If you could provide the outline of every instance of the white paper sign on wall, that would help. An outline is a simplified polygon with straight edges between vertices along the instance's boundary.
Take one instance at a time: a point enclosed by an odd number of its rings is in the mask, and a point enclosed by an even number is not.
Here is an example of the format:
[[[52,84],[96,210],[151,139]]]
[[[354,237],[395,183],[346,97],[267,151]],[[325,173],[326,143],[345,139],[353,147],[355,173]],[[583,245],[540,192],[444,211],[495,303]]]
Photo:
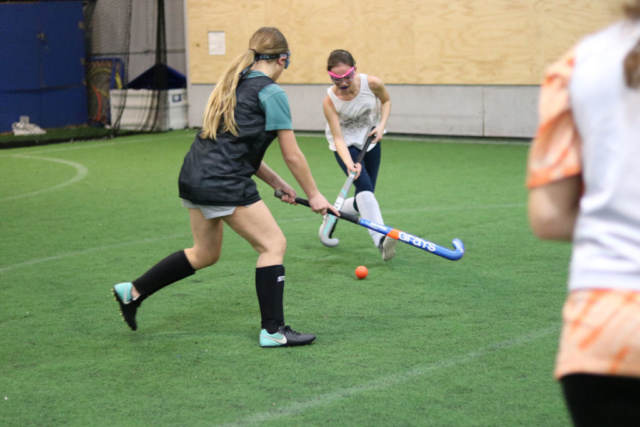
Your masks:
[[[226,51],[225,42],[225,31],[208,31],[208,37],[209,55],[225,55]]]

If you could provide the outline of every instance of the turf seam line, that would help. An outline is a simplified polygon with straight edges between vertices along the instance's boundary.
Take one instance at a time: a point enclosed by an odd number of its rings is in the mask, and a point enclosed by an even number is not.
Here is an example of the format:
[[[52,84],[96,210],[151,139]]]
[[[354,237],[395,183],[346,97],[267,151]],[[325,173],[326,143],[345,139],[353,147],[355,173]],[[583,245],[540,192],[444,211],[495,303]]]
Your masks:
[[[482,205],[472,206],[474,205],[458,206],[443,206],[439,207],[435,206],[419,208],[400,209],[386,210],[383,211],[383,214],[397,214],[414,213],[429,211],[463,210],[467,210],[511,208],[521,208],[527,205],[524,203],[514,203],[510,204]]]
[[[60,163],[74,167],[77,171],[77,174],[70,180],[54,186],[40,190],[20,195],[12,196],[0,199],[2,202],[19,199],[41,194],[47,192],[56,190],[78,182],[85,178],[89,172],[85,166],[79,163],[61,159],[26,155],[12,155],[12,157],[18,158],[40,160]]]
[[[414,137],[393,135],[386,138],[390,140],[417,142],[451,144],[489,145],[498,145],[521,146],[531,146],[531,142],[505,141],[491,141],[464,139],[456,139],[448,140],[426,135],[423,137]],[[296,137],[311,137],[324,138],[324,134],[315,134],[303,132],[296,132]]]
[[[100,251],[113,249],[141,244],[154,243],[160,241],[176,238],[191,236],[190,232],[155,238],[151,238],[90,248],[80,251],[75,251],[48,257],[32,259],[32,260],[16,264],[0,267],[0,273],[19,268],[26,267],[50,261],[66,258],[80,256]],[[430,207],[410,210],[412,212],[417,212],[433,210],[473,209],[485,209],[492,208],[491,204],[477,207],[472,206],[454,207]],[[315,221],[320,219],[312,216],[307,216],[309,217],[277,220],[278,224],[309,221]],[[509,204],[505,205],[498,205],[492,206],[499,208],[524,207],[526,204]],[[383,212],[387,214],[407,213],[409,210],[392,210]]]
[[[100,246],[79,251],[75,251],[48,257],[34,259],[22,263],[10,265],[5,267],[0,267],[0,273],[18,268],[30,266],[50,261],[79,256],[106,250],[114,249],[141,244],[155,243],[159,241],[182,237],[190,236],[192,233],[181,233],[168,236],[155,238],[151,238],[129,242]]]
[[[434,139],[428,137],[422,138],[394,136],[388,139],[393,140],[431,143],[454,144],[497,145],[524,146],[530,146],[531,144],[527,142],[486,141],[464,140],[451,141]],[[29,151],[29,153],[34,154],[73,150],[89,148],[96,148],[124,144],[154,141],[156,137],[149,137],[147,138],[137,139],[104,143],[91,143],[91,141],[78,141],[66,144],[80,144],[89,143],[88,145],[78,146],[79,145],[61,147],[36,151]],[[172,135],[164,137],[167,139],[182,138],[187,136],[192,137],[194,135]],[[302,132],[295,135],[302,137],[319,137],[319,135],[307,134]],[[0,155],[0,158],[11,156],[9,155]]]
[[[349,398],[361,393],[383,389],[397,385],[414,378],[419,377],[434,371],[450,368],[477,360],[488,354],[504,349],[526,344],[554,333],[558,333],[560,329],[559,324],[554,326],[534,331],[522,336],[502,341],[468,353],[430,363],[410,370],[404,373],[391,375],[377,380],[370,381],[360,385],[323,394],[309,400],[290,405],[283,408],[256,414],[228,424],[220,424],[224,427],[240,426],[258,424],[284,417],[298,414],[309,409]]]

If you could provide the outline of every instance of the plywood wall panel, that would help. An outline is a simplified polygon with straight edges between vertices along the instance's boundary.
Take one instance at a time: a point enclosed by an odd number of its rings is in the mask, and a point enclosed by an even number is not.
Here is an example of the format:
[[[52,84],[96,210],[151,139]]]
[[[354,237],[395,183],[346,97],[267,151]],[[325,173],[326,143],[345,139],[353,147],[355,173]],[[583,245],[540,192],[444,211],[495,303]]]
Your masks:
[[[334,49],[343,48],[352,52],[361,71],[379,76],[387,83],[402,84],[433,84],[534,85],[539,83],[544,69],[582,37],[620,18],[620,0],[352,0],[187,0],[187,10],[191,79],[193,83],[215,83],[230,61],[246,49],[251,35],[260,26],[277,26],[288,39],[293,54],[291,67],[281,78],[281,83],[316,84],[330,84],[325,73],[327,55]],[[223,56],[208,55],[207,36],[208,31],[225,31],[227,40],[227,54]]]

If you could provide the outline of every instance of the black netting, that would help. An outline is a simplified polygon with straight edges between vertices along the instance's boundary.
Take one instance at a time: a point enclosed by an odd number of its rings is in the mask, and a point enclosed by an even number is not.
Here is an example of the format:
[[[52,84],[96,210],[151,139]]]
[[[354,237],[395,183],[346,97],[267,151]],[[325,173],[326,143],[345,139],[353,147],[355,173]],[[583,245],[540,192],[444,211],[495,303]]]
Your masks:
[[[120,106],[112,105],[111,90],[124,90],[129,81],[128,76],[132,13],[132,0],[95,0],[87,3],[85,7],[85,17],[87,60],[87,78],[88,118],[91,125],[100,125],[110,134],[116,134],[119,130],[119,124],[123,109],[124,103]]]

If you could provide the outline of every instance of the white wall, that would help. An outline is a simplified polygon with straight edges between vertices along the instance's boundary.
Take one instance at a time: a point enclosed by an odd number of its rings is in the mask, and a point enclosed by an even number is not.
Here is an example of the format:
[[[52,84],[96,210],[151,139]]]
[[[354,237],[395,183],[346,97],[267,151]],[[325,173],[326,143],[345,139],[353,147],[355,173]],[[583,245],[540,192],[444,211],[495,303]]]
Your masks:
[[[476,86],[387,85],[392,101],[392,110],[388,125],[388,131],[394,133],[416,134],[530,138],[534,136],[537,125],[537,109],[539,86]],[[317,131],[324,130],[325,126],[322,104],[328,85],[282,85],[289,98],[293,121],[294,129],[300,131]],[[214,85],[189,85],[189,127],[200,127],[204,108]]]

